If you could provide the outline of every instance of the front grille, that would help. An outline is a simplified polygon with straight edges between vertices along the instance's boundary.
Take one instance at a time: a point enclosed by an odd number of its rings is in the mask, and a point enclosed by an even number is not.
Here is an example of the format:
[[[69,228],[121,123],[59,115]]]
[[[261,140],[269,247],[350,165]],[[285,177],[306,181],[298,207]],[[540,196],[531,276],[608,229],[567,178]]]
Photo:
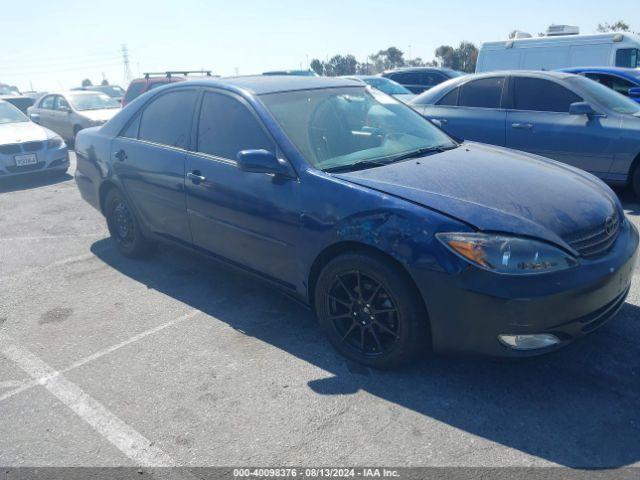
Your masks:
[[[23,152],[33,152],[41,150],[44,147],[45,143],[44,141],[33,141],[20,144],[16,144],[0,145],[0,153],[8,155],[19,154]]]
[[[20,173],[33,171],[41,169],[45,166],[45,162],[40,162],[36,164],[27,165],[23,166],[6,166],[5,169],[11,173]]]
[[[564,240],[582,256],[588,258],[595,258],[607,252],[612,246],[618,235],[621,223],[620,217],[617,213],[602,222],[599,226],[574,233]]]
[[[21,153],[21,148],[20,144],[12,144],[8,145],[4,145],[0,146],[0,153],[8,155]]]
[[[33,142],[27,142],[23,144],[23,148],[25,152],[30,152],[37,151],[43,148],[44,144],[44,142],[40,141],[35,141]]]

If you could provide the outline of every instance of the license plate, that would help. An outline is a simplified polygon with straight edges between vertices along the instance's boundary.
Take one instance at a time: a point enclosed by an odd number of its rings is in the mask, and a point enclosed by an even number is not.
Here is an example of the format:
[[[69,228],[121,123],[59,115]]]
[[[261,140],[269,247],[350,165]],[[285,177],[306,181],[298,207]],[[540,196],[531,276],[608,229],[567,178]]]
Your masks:
[[[21,166],[25,166],[28,165],[37,164],[37,158],[35,154],[27,154],[25,155],[18,155],[14,157],[15,162],[17,167]]]

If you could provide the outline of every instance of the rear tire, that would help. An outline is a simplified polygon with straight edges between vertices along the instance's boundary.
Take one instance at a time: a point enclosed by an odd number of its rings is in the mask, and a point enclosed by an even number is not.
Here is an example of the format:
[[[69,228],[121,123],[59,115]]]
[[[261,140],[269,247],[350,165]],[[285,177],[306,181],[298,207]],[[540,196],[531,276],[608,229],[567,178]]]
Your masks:
[[[131,258],[141,258],[149,256],[155,249],[155,244],[145,239],[143,235],[138,221],[123,195],[119,190],[112,188],[107,194],[105,204],[105,214],[109,231],[111,236],[120,252],[125,256]]]
[[[380,369],[395,368],[416,358],[419,353],[430,349],[428,321],[426,312],[416,288],[404,272],[387,260],[360,253],[339,255],[327,264],[319,275],[315,290],[315,303],[317,316],[331,343],[341,354],[361,364]]]

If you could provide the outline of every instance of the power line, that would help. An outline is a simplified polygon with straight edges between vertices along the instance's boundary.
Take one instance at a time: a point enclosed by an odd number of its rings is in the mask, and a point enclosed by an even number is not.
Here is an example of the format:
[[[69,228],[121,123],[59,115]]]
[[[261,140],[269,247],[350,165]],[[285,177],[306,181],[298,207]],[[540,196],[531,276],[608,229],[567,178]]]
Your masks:
[[[123,85],[128,85],[132,79],[132,75],[130,67],[129,57],[128,50],[126,44],[123,44],[122,47],[123,71]]]

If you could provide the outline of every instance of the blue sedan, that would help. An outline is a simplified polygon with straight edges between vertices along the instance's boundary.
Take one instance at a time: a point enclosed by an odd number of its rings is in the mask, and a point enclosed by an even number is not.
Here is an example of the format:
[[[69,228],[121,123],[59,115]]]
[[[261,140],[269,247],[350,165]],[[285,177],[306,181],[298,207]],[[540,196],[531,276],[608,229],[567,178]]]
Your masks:
[[[105,215],[109,231],[122,255],[133,257],[149,255],[157,242],[170,242],[209,256],[267,280],[314,309],[332,344],[345,356],[370,366],[384,368],[404,363],[427,350],[519,356],[549,352],[600,327],[615,315],[628,294],[638,246],[638,233],[627,219],[615,194],[601,181],[585,172],[530,154],[470,142],[459,144],[408,107],[376,89],[344,79],[261,76],[232,79],[183,82],[153,90],[135,100],[104,126],[82,130],[76,140],[77,164],[76,181],[83,198]]]
[[[595,81],[626,96],[639,103],[640,103],[640,70],[636,69],[616,67],[577,67],[562,70],[568,73],[578,74]]]
[[[495,72],[458,78],[440,85],[412,100],[410,104],[428,119],[434,120],[453,137],[507,147],[544,156],[585,170],[612,184],[630,184],[640,196],[640,105],[601,84],[580,76],[566,73],[514,71],[510,72]]]

